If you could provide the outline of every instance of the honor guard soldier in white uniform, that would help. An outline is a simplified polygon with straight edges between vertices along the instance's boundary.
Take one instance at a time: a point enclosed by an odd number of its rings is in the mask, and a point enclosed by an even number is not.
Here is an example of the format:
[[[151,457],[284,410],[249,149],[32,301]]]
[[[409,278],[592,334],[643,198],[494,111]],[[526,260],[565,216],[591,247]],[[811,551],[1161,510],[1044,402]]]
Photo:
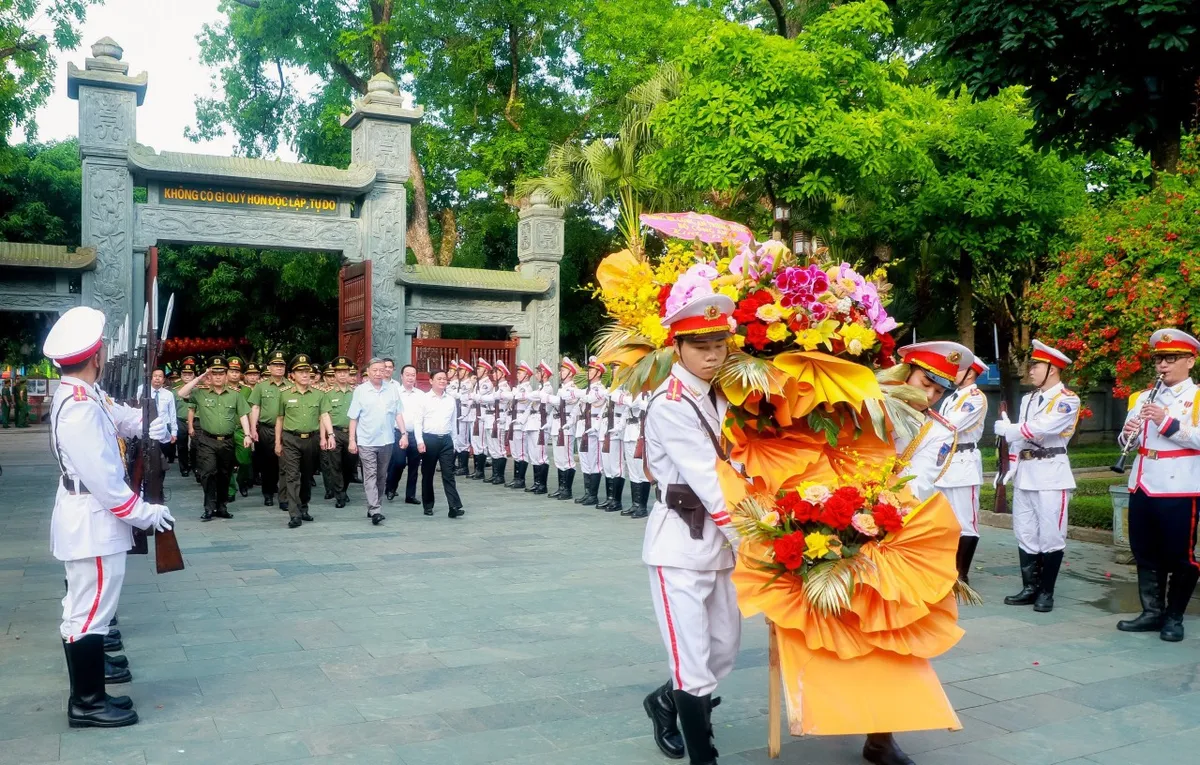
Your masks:
[[[620,391],[628,409],[628,415],[622,436],[626,476],[630,484],[631,502],[630,507],[620,513],[633,518],[644,518],[648,516],[647,502],[652,485],[646,475],[644,467],[644,425],[649,394],[644,391],[635,397],[629,397],[629,393]]]
[[[470,472],[470,441],[472,422],[468,417],[473,414],[473,409],[470,405],[469,397],[473,393],[475,382],[470,365],[459,358],[454,365],[457,371],[456,387],[453,394],[457,402],[457,412],[455,436],[454,441],[457,459],[456,476],[467,476]]]
[[[512,400],[512,390],[508,380],[511,373],[503,359],[496,359],[492,374],[494,388],[492,393],[484,399],[485,405],[486,438],[492,466],[492,476],[485,482],[494,485],[504,485],[507,460],[507,445],[505,441],[509,420],[509,410]]]
[[[552,499],[567,500],[572,499],[572,487],[575,474],[574,435],[576,405],[585,394],[574,384],[574,378],[579,372],[577,365],[568,357],[564,356],[560,366],[560,382],[558,391],[554,393],[548,392],[548,387],[542,388],[545,393],[544,399],[550,409],[551,433],[554,439],[553,452],[557,476],[557,491],[547,496]]]
[[[1006,417],[995,422],[995,433],[1008,440],[1011,460],[1009,475],[1014,482],[1013,529],[1018,542],[1023,588],[1017,595],[1005,597],[1005,603],[1011,605],[1033,605],[1036,612],[1050,612],[1053,607],[1053,593],[1065,549],[1069,501],[1076,485],[1067,454],[1067,445],[1076,428],[1081,409],[1079,398],[1062,384],[1059,373],[1072,362],[1066,355],[1034,339],[1028,375],[1035,390],[1023,397],[1020,407],[1020,423],[1011,423]]]
[[[584,495],[574,501],[578,504],[589,506],[600,504],[598,495],[602,471],[600,449],[600,437],[608,395],[600,379],[607,370],[606,366],[593,356],[589,359],[588,370],[588,386],[584,396],[576,405],[577,420],[576,433],[578,440],[579,461],[584,480]]]
[[[471,446],[474,456],[474,471],[469,477],[474,480],[484,480],[487,457],[487,443],[486,438],[487,426],[491,425],[486,420],[486,399],[495,391],[491,380],[492,365],[486,359],[477,359],[476,364],[476,385],[470,396],[471,408]]]
[[[652,598],[668,660],[670,680],[645,698],[644,707],[653,722],[655,742],[668,757],[682,756],[679,729],[692,765],[716,763],[716,752],[712,742],[712,695],[719,681],[732,671],[740,643],[741,619],[731,578],[738,541],[715,470],[716,461],[726,456],[719,436],[728,402],[711,381],[727,356],[733,300],[720,294],[695,297],[663,320],[674,343],[677,358],[670,377],[650,397],[645,430],[645,455],[650,471],[662,490],[650,513],[644,537],[643,560],[648,567]]]
[[[104,641],[116,609],[125,574],[126,555],[132,544],[132,528],[167,530],[175,523],[166,506],[144,502],[125,482],[125,462],[117,439],[142,436],[142,410],[114,404],[97,387],[107,357],[103,346],[104,314],[86,306],[68,310],[52,327],[42,350],[62,371],[61,382],[52,399],[50,411],[51,447],[61,472],[51,523],[51,554],[64,563],[67,585],[60,628],[70,680],[68,723],[70,727],[117,727],[135,724],[139,719],[128,696],[112,697],[106,694]],[[170,441],[168,426],[159,417],[149,427],[149,436],[161,442]]]
[[[606,486],[606,500],[597,507],[608,512],[623,512],[622,498],[625,480],[624,476],[625,464],[623,437],[626,421],[629,415],[629,407],[624,397],[618,398],[615,392],[609,396],[600,431],[600,448],[601,464]]]
[[[1118,630],[1132,632],[1159,631],[1162,641],[1177,642],[1184,638],[1183,616],[1200,574],[1200,564],[1195,557],[1200,489],[1200,389],[1190,377],[1200,346],[1199,340],[1177,329],[1162,329],[1150,336],[1150,349],[1159,381],[1150,393],[1143,392],[1130,398],[1129,413],[1119,441],[1125,450],[1137,449],[1129,481],[1129,540],[1137,565],[1139,592],[1143,613],[1134,619],[1119,621]]]
[[[983,473],[980,443],[986,425],[987,399],[976,384],[977,377],[986,372],[988,366],[976,358],[960,377],[957,390],[943,400],[939,413],[955,428],[957,440],[948,468],[935,483],[936,488],[942,492],[952,507],[961,529],[957,559],[959,578],[965,583],[969,583],[969,570],[979,541],[978,522],[980,489],[983,483]]]
[[[544,494],[548,493],[548,447],[551,443],[551,420],[547,398],[552,392],[549,382],[552,378],[553,370],[543,359],[538,365],[536,371],[539,387],[529,393],[529,414],[525,422],[521,435],[525,441],[524,451],[526,458],[533,468],[533,484],[524,490],[529,493]]]
[[[512,419],[510,423],[512,436],[508,440],[508,449],[513,461],[513,479],[505,487],[515,490],[524,490],[526,486],[526,476],[529,463],[528,461],[525,429],[532,416],[533,407],[531,401],[535,392],[532,380],[534,374],[533,369],[527,362],[521,361],[517,368],[517,385],[511,391],[509,409]]]

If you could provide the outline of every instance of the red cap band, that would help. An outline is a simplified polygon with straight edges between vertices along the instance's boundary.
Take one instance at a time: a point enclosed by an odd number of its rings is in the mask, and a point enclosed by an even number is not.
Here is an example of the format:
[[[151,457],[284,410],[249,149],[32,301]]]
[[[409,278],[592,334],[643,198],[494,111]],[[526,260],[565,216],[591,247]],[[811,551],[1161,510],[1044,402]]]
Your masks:
[[[103,345],[103,337],[100,337],[93,345],[86,349],[75,354],[55,360],[60,367],[73,365],[83,362],[97,353]]]

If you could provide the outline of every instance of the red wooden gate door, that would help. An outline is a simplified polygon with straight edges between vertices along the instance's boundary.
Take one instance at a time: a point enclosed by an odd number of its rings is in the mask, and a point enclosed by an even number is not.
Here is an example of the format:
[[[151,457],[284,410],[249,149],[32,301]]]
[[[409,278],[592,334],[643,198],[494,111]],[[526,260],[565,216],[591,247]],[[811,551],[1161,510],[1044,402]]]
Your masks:
[[[364,261],[344,266],[341,270],[339,292],[339,354],[348,357],[360,370],[365,366],[371,354],[371,261]]]

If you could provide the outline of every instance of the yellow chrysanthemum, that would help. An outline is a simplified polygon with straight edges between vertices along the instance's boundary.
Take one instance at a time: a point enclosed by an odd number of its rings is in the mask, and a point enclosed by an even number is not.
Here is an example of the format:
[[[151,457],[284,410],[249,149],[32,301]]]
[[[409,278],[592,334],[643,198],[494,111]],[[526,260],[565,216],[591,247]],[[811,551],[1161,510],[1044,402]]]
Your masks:
[[[644,317],[638,325],[638,331],[653,343],[657,347],[661,346],[666,340],[668,332],[663,326],[656,312],[654,314]]]
[[[873,330],[856,323],[843,325],[838,333],[846,347],[847,351],[852,355],[859,355],[870,350],[876,343],[876,334]]]
[[[768,339],[773,342],[781,342],[787,339],[789,331],[786,325],[781,322],[774,322],[768,326],[766,333]]]
[[[755,316],[760,320],[767,323],[776,322],[780,321],[784,316],[784,312],[781,306],[776,303],[770,303],[758,307]]]
[[[823,345],[828,350],[832,350],[832,338],[837,334],[838,322],[833,319],[827,319],[801,332],[796,337],[797,344],[807,351],[812,351]]]
[[[820,532],[814,532],[805,536],[805,541],[806,549],[803,555],[811,560],[815,560],[819,559],[829,552],[828,536]]]

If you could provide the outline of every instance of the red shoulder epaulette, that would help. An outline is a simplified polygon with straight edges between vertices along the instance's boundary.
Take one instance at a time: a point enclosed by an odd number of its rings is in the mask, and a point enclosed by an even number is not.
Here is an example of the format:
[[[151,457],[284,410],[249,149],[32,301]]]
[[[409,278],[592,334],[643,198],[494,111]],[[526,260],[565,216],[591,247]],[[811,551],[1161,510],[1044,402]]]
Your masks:
[[[84,386],[72,385],[72,397],[74,401],[86,401],[89,397],[87,393],[87,389]]]
[[[682,381],[677,378],[672,377],[669,381],[666,393],[666,398],[671,401],[678,401],[682,400],[684,387]]]
[[[1067,396],[1077,397],[1077,394],[1076,394],[1069,389],[1065,388],[1065,385],[1063,389],[1063,394]]]
[[[949,421],[937,412],[932,409],[927,410],[928,416],[935,421],[951,430],[955,430],[955,428],[951,425]]]

